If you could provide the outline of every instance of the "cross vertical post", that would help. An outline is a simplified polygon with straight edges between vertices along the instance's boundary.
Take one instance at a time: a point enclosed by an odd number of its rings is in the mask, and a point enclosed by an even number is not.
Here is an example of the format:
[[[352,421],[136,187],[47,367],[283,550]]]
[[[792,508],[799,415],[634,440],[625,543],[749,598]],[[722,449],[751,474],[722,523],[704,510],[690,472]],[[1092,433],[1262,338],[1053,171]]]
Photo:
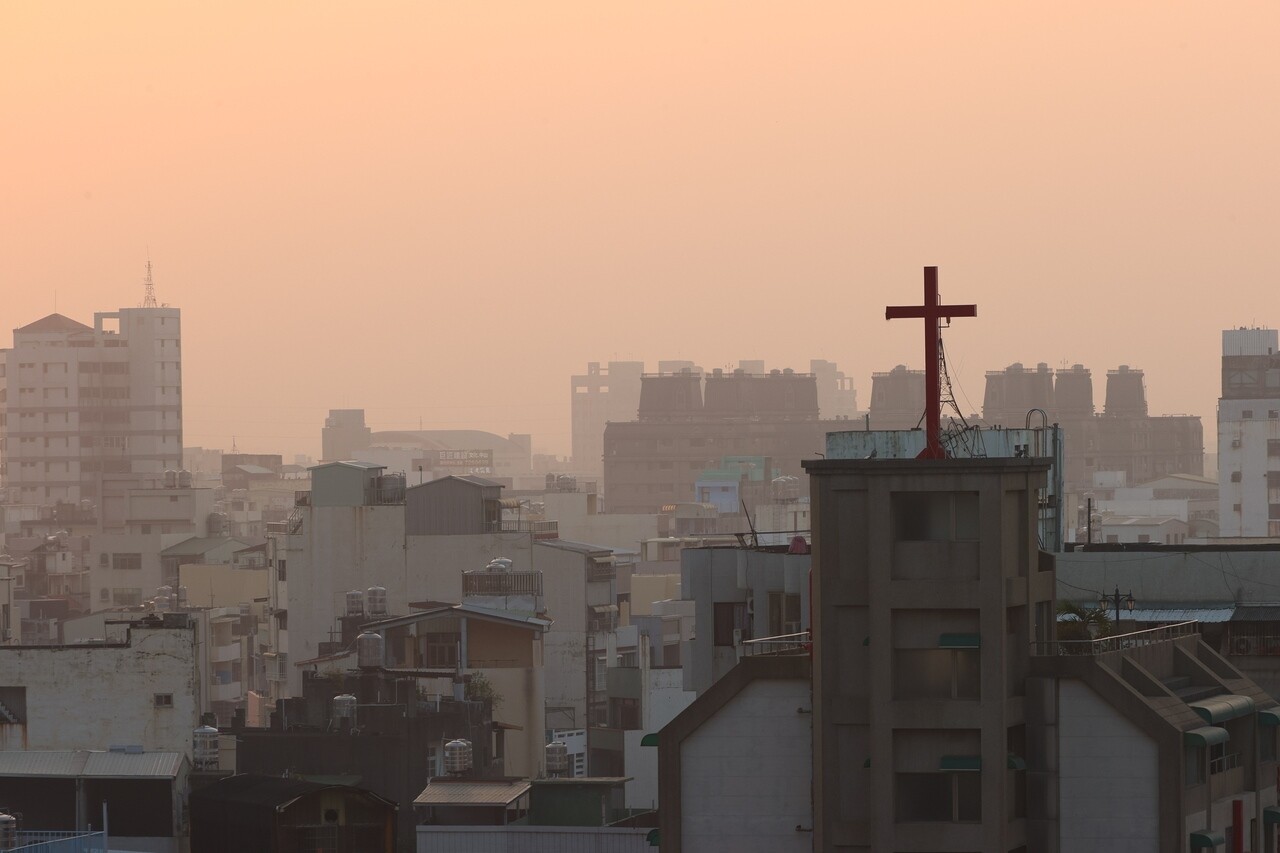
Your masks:
[[[977,309],[975,304],[955,305],[944,305],[939,302],[936,266],[924,267],[924,304],[917,306],[890,306],[886,308],[886,319],[913,318],[923,318],[925,323],[926,425],[926,445],[917,458],[936,459],[946,458],[946,452],[941,443],[940,323],[943,317],[950,321],[951,317],[977,317]]]

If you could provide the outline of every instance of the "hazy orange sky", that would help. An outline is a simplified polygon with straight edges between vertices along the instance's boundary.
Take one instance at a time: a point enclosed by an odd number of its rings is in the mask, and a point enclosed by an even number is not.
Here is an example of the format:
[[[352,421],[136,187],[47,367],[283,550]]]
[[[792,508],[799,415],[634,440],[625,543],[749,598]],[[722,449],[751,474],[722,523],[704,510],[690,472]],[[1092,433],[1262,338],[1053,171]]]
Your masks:
[[[919,300],[922,265],[939,264],[945,299],[979,304],[978,319],[958,321],[945,338],[962,397],[981,407],[983,372],[1015,361],[1087,364],[1101,405],[1105,370],[1123,363],[1145,368],[1152,411],[1201,414],[1212,446],[1220,328],[1279,322],[1280,146],[1280,3],[600,3],[71,3],[9,1],[0,6],[0,269],[5,283],[0,328],[12,329],[54,309],[90,322],[93,311],[138,304],[148,246],[161,299],[183,309],[186,444],[316,454],[327,408],[364,407],[375,429],[433,426],[533,432],[537,449],[568,453],[568,377],[591,360],[688,358],[713,368],[746,357],[804,369],[812,356],[838,360],[869,402],[871,373],[903,362],[920,367],[920,324],[886,323],[883,306]]]

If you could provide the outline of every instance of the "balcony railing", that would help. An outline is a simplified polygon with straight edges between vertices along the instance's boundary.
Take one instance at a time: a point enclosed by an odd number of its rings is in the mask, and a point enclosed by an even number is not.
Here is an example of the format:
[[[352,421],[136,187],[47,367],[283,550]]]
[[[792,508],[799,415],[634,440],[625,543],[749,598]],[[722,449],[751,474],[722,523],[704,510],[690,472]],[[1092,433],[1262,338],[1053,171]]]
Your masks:
[[[105,833],[99,832],[84,833],[78,832],[34,831],[18,831],[14,840],[16,846],[5,848],[11,851],[22,851],[22,853],[106,853],[108,846]]]
[[[1092,656],[1143,647],[1198,633],[1198,621],[1188,621],[1145,630],[1087,640],[1064,640],[1049,642],[1032,642],[1032,654],[1037,656],[1078,655]]]
[[[743,656],[751,656],[769,654],[779,654],[794,655],[809,654],[811,650],[811,636],[809,631],[748,640],[744,640],[741,645]]]
[[[463,573],[463,595],[526,595],[539,596],[543,595],[542,573],[537,571],[500,572],[492,571],[472,571]]]
[[[558,521],[505,520],[489,522],[488,527],[488,532],[495,533],[531,533],[535,539],[553,539],[558,538]]]
[[[1239,767],[1242,765],[1242,757],[1240,753],[1231,753],[1209,761],[1209,769],[1210,775],[1216,775],[1224,773]]]

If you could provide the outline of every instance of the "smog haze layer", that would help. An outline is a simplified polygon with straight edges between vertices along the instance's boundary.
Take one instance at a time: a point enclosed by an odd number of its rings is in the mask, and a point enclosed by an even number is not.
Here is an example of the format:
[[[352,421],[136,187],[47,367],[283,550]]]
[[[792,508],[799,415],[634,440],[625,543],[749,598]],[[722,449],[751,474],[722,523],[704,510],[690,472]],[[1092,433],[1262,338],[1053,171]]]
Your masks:
[[[592,360],[686,358],[711,368],[745,357],[805,370],[811,357],[837,360],[869,402],[871,372],[921,363],[915,324],[885,323],[884,305],[918,302],[922,265],[939,265],[944,299],[979,304],[979,316],[947,331],[949,359],[965,411],[981,408],[983,372],[1014,362],[1145,368],[1152,412],[1201,414],[1211,449],[1221,328],[1280,322],[1275,298],[1280,92],[1280,6],[1259,2],[1219,6],[1163,0],[1122,4],[700,3],[73,4],[17,1],[0,7],[0,98],[5,112],[0,217],[6,331],[57,310],[77,319],[139,302],[148,250],[160,299],[183,309],[185,444],[316,453],[327,408],[364,407],[373,428],[473,428],[534,433],[536,450],[569,452],[568,377]]]

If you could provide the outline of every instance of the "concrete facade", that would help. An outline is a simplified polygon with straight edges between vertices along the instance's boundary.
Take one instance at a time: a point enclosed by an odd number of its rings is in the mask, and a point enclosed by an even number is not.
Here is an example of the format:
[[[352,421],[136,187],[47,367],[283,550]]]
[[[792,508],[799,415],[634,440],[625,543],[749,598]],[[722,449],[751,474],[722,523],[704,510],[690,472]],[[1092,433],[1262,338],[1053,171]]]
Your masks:
[[[140,624],[128,629],[123,642],[98,645],[41,646],[0,646],[0,700],[21,723],[0,723],[3,749],[55,750],[104,749],[114,745],[140,744],[144,750],[192,754],[192,732],[199,724],[201,697],[195,630],[190,627],[150,627]]]
[[[1066,679],[1059,684],[1058,722],[1060,853],[1156,853],[1159,849],[1159,754],[1157,742],[1081,682]]]
[[[905,851],[1011,850],[1029,842],[1023,780],[1003,769],[1025,724],[1021,700],[1032,641],[1053,636],[1053,557],[1038,551],[1035,525],[1040,492],[1047,486],[1048,461],[1018,458],[936,460],[834,459],[805,463],[813,481],[813,658],[814,850],[846,848]]]

